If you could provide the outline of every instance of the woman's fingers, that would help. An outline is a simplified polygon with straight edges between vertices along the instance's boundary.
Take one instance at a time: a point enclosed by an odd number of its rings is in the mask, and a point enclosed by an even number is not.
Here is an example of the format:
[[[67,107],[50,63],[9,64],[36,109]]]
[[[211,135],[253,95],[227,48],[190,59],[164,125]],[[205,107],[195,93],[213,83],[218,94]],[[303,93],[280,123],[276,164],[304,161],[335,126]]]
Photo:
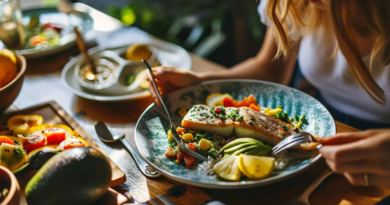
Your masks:
[[[389,175],[385,176],[373,174],[367,174],[368,181],[368,185],[365,176],[365,174],[357,174],[345,173],[344,175],[349,182],[353,185],[364,186],[370,185],[377,186],[381,186],[385,187],[390,188],[390,183],[388,179]]]
[[[349,162],[367,160],[371,159],[374,157],[378,157],[378,153],[375,146],[373,146],[371,141],[369,140],[360,140],[358,141],[341,145],[329,145],[323,146],[320,148],[320,152],[323,156],[326,159],[334,162],[337,163]]]
[[[364,139],[370,135],[366,132],[354,132],[352,133],[340,133],[333,136],[332,137],[322,138],[319,139],[320,143],[324,145],[336,145],[349,143]]]
[[[370,173],[374,174],[385,175],[390,173],[390,163],[386,160],[379,160],[371,159],[373,160],[359,161],[352,162],[346,163],[337,163],[333,161],[327,160],[326,161],[329,166],[334,172],[339,173],[349,173],[353,174]]]

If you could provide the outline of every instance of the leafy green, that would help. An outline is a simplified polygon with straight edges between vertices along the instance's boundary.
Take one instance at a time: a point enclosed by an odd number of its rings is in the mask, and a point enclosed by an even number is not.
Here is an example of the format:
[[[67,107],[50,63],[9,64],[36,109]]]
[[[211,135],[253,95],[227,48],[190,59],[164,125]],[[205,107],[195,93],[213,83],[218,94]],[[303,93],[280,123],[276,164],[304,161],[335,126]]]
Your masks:
[[[176,146],[177,145],[176,141],[172,140],[170,140],[168,141],[169,147],[171,147],[172,148]]]
[[[126,79],[126,85],[128,86],[132,84],[135,80],[137,75],[136,74],[133,74],[129,75]]]
[[[201,140],[203,137],[203,139],[212,140],[214,139],[214,135],[210,133],[202,131],[197,131],[197,133],[195,135],[194,140],[197,141]]]
[[[287,123],[289,123],[289,118],[287,112],[282,113],[284,112],[277,112],[276,116],[275,118]]]

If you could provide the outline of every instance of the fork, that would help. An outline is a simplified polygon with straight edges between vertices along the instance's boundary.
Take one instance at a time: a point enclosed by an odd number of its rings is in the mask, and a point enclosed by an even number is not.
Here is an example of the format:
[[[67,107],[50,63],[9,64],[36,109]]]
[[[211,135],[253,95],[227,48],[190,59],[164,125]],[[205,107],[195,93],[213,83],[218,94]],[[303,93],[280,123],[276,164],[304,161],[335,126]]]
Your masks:
[[[155,79],[151,68],[149,64],[143,59],[142,60],[142,61],[145,65],[149,71],[151,77],[151,81],[153,86],[160,101],[167,115],[168,120],[170,124],[170,129],[174,138],[176,142],[180,147],[182,149],[187,153],[196,158],[203,161],[207,161],[207,158],[187,148],[182,142],[180,136],[177,132],[175,127],[172,121],[169,113],[168,110],[165,105],[160,94],[155,82]]]
[[[271,155],[275,155],[280,152],[284,150],[295,146],[303,143],[310,142],[317,142],[319,141],[310,134],[311,133],[303,132],[299,132],[301,133],[294,134],[285,138],[271,149]]]
[[[310,195],[322,182],[324,180],[330,175],[333,173],[330,169],[327,168],[321,175],[321,176],[316,179],[299,197],[292,200],[286,203],[285,205],[310,205],[309,198]]]

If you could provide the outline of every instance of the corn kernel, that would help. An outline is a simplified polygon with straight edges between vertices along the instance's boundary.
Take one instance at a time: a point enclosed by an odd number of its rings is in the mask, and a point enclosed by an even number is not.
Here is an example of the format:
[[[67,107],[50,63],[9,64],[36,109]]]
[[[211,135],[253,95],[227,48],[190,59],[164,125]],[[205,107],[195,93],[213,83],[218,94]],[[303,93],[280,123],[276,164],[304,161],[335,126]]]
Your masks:
[[[191,133],[187,133],[181,136],[184,141],[187,142],[192,142],[193,140],[194,139],[192,134]]]
[[[198,145],[201,150],[205,151],[209,150],[211,146],[211,142],[210,141],[205,139],[202,139],[200,140]]]
[[[169,141],[173,141],[174,139],[173,134],[172,136],[171,130],[168,130],[167,134],[168,138]]]

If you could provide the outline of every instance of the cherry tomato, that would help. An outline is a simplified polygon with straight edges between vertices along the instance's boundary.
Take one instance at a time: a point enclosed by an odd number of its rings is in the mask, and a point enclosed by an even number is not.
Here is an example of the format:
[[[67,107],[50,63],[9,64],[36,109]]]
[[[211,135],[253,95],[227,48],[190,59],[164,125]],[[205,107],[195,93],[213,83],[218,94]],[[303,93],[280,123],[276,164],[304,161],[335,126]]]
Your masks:
[[[13,140],[5,136],[0,136],[0,146],[2,143],[6,143],[9,144],[14,145],[14,144]]]
[[[185,163],[187,168],[190,168],[195,161],[195,158],[189,154],[184,151],[182,151],[184,160]]]
[[[197,151],[197,147],[196,147],[195,143],[189,143],[188,146],[189,149],[195,152]]]
[[[215,109],[215,113],[219,114],[220,112],[221,114],[221,109],[222,108],[218,107]]]
[[[182,135],[186,133],[186,130],[184,128],[178,127],[177,130],[176,130],[179,135]]]
[[[66,139],[66,132],[65,130],[61,128],[53,127],[54,128],[49,128],[45,130],[44,129],[44,133],[47,139],[47,143],[48,145],[53,144],[59,144]]]
[[[56,24],[49,23],[47,23],[42,26],[42,30],[44,30],[48,28],[52,28],[53,29],[57,32],[60,33],[62,30],[62,28],[58,26],[54,25]]]
[[[31,151],[41,147],[45,146],[46,140],[46,138],[44,136],[40,135],[31,135],[33,136],[25,137],[25,139],[23,141],[23,148],[28,151],[31,152]]]

